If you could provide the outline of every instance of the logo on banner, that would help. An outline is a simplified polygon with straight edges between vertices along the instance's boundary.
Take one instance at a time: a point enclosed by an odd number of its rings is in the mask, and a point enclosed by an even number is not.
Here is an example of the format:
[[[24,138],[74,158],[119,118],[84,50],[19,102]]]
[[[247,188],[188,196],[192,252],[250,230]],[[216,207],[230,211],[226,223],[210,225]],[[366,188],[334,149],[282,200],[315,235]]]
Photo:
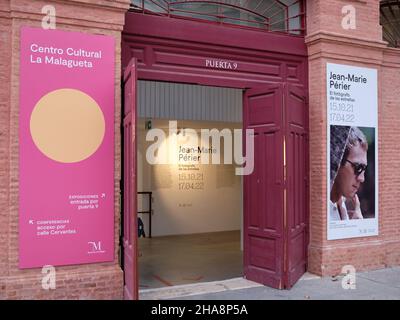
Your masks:
[[[87,252],[90,254],[99,253],[105,253],[105,252],[101,247],[101,241],[96,241],[98,242],[92,241],[88,242],[88,244],[90,249],[91,250]]]

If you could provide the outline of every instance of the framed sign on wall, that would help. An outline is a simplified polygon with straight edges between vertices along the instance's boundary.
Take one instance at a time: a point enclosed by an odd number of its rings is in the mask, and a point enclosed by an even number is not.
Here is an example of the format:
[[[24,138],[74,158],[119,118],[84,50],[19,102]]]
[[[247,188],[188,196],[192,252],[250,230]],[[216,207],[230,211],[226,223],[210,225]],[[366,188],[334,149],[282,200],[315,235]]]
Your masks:
[[[45,265],[65,265],[112,261],[114,257],[114,124],[115,46],[113,37],[55,30],[45,30],[37,28],[23,27],[21,31],[20,64],[19,175],[19,268],[41,267]]]
[[[331,240],[378,235],[378,103],[377,70],[374,69],[327,63],[327,164],[327,204],[327,239]]]

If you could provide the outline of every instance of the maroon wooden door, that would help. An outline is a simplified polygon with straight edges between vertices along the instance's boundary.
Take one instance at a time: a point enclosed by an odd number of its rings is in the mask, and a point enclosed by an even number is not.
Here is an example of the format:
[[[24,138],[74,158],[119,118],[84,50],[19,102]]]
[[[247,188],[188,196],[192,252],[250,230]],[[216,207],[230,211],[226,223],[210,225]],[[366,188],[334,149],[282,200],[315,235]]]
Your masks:
[[[275,84],[247,90],[244,96],[244,128],[254,130],[254,170],[252,174],[244,177],[244,274],[246,278],[278,289],[289,288],[302,276],[306,270],[308,236],[307,221],[308,203],[307,162],[308,147],[307,140],[308,124],[306,95],[303,91],[291,85],[285,84]]]
[[[287,201],[286,206],[287,224],[286,228],[287,258],[287,273],[285,281],[285,288],[291,288],[296,282],[307,270],[307,251],[309,234],[308,231],[308,194],[308,105],[305,91],[289,84],[285,86],[285,105],[286,139],[286,185]]]
[[[138,299],[138,283],[137,260],[137,243],[136,184],[136,85],[137,81],[136,70],[136,59],[133,58],[126,69],[124,75],[124,113],[123,117],[124,137],[123,173],[124,171],[123,218],[123,245],[124,277],[124,298],[129,300]]]
[[[284,246],[283,211],[284,207],[283,190],[284,177],[283,156],[283,135],[284,127],[282,127],[283,115],[283,87],[281,83],[247,90],[244,96],[244,129],[254,129],[254,170],[252,174],[244,176],[244,274],[247,279],[276,288],[282,288],[284,276],[283,272]]]
[[[303,91],[286,83],[291,83],[307,89],[307,48],[302,37],[224,27],[200,22],[127,12],[126,21],[122,35],[122,65],[126,66],[133,56],[139,61],[138,75],[141,80],[166,81],[236,88],[254,88],[262,83],[280,82],[280,83],[247,90],[244,100],[244,128],[255,129],[255,169],[252,175],[244,177],[244,273],[247,278],[276,288],[288,288],[294,283],[305,268],[307,241],[308,188],[301,190],[308,182],[302,179],[306,165],[302,161],[307,158],[307,145],[299,151],[307,141],[307,114],[301,120],[300,110],[305,102]],[[124,133],[131,141],[125,140],[125,150],[130,147],[128,166],[135,164],[135,148],[134,131],[129,134],[128,124]],[[132,190],[124,189],[124,203],[134,201],[134,165],[130,176],[123,180],[129,179]],[[136,281],[136,292],[137,296],[136,252],[132,252],[133,266],[125,270],[134,273],[125,277],[131,287],[131,281]],[[207,61],[235,62],[235,70],[208,67]],[[136,218],[130,217],[134,234],[131,239],[136,240]],[[132,127],[135,120],[125,115]],[[128,204],[134,213],[135,202]]]

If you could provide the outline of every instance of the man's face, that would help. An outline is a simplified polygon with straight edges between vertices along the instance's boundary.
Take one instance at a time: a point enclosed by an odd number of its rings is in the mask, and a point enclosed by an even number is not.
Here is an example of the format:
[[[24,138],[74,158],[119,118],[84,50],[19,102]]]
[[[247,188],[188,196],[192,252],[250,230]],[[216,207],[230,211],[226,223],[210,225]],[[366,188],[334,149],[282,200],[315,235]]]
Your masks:
[[[355,195],[359,188],[361,184],[365,181],[364,171],[358,176],[355,174],[353,165],[347,161],[340,168],[337,176],[335,180],[335,184],[338,183],[338,190],[340,194],[347,198],[351,198]],[[350,149],[347,159],[354,164],[362,164],[367,165],[367,153],[360,144]]]

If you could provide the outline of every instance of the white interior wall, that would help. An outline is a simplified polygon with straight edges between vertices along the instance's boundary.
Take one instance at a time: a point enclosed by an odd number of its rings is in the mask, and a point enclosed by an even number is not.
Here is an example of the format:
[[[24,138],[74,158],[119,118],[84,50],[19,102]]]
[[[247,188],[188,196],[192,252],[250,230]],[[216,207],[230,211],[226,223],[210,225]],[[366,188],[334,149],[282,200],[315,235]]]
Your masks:
[[[212,165],[194,165],[196,170],[181,171],[179,164],[171,165],[151,165],[144,161],[146,149],[152,143],[145,141],[146,131],[144,125],[139,125],[138,136],[138,191],[153,191],[153,197],[152,236],[172,235],[235,230],[242,230],[242,177],[235,175],[235,166],[226,164]],[[203,183],[203,188],[199,190],[183,190],[178,187],[181,182],[198,183]],[[203,178],[199,180],[181,181],[178,176],[182,174],[201,174]],[[200,126],[204,128],[213,128],[210,122],[192,122],[192,127],[189,122],[185,122],[185,128]],[[145,197],[139,196],[138,211],[147,210],[148,205]],[[148,236],[148,214],[140,215],[145,225],[145,231]],[[224,127],[232,129],[240,127],[240,124],[233,124],[225,123]],[[223,143],[221,149],[223,150]]]
[[[139,88],[138,105],[138,113],[146,116],[138,122],[138,191],[153,191],[153,198],[152,235],[157,236],[235,230],[242,230],[242,178],[234,174],[235,167],[231,165],[198,165],[198,172],[203,174],[204,186],[203,190],[179,190],[179,169],[177,165],[149,165],[145,159],[146,148],[152,143],[145,141],[146,130],[145,125],[145,120],[152,119],[152,128],[164,128],[166,133],[168,124],[167,120],[156,120],[155,115],[167,117],[172,120],[178,120],[178,125],[187,128],[241,128],[242,93],[240,90],[189,85],[141,81]],[[171,105],[178,104],[183,100],[181,94],[186,95],[184,99],[186,108],[184,115],[194,121],[179,121],[179,116],[174,112],[181,107],[172,108]],[[138,196],[138,212],[147,209],[146,197]],[[208,119],[222,119],[227,110],[232,110],[229,117],[230,122],[215,122]],[[146,236],[148,234],[148,214],[143,214],[142,219],[145,225]],[[223,112],[205,107],[204,101],[210,101],[214,108],[221,108]],[[151,93],[156,91],[157,100]],[[201,112],[195,111],[196,108],[203,108]],[[143,113],[143,110],[150,110],[150,112]],[[164,104],[168,101],[169,108]],[[191,92],[189,96],[187,90]]]

